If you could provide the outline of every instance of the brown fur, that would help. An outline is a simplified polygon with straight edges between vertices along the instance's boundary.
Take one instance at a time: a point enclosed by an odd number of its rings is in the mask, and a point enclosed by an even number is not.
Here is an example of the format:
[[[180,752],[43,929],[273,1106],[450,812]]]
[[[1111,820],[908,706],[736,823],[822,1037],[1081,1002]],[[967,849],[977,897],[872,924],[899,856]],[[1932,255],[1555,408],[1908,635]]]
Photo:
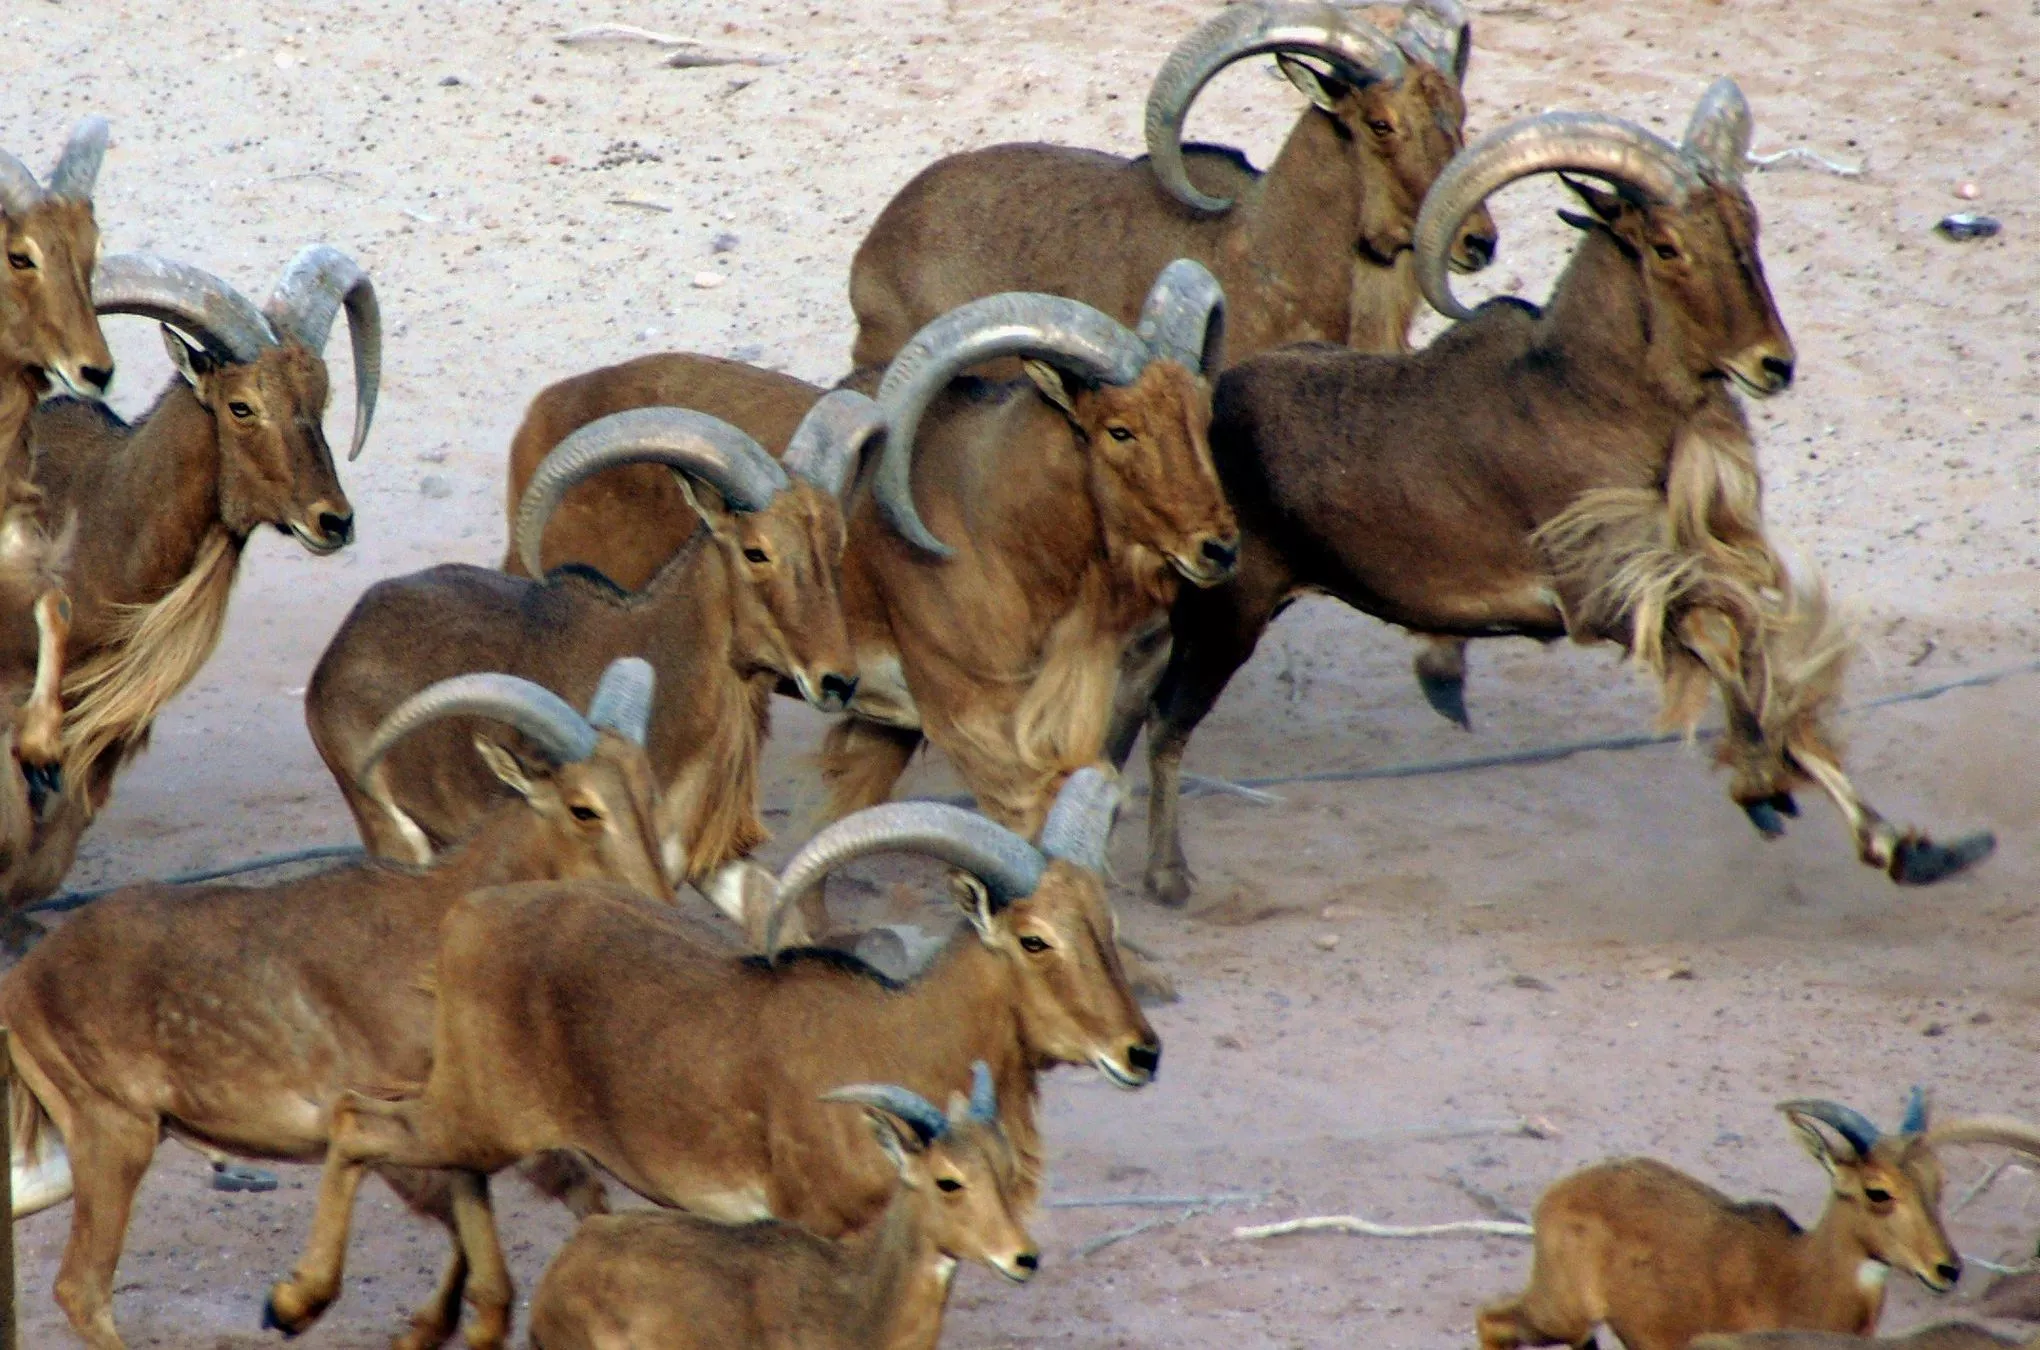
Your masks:
[[[1903,1334],[1874,1340],[1842,1333],[1819,1331],[1768,1331],[1700,1336],[1691,1343],[1690,1350],[2018,1350],[2022,1346],[2029,1350],[2040,1345],[2040,1338],[2024,1339],[2002,1335],[1984,1326],[1967,1322],[1943,1322],[1928,1325]]]
[[[731,512],[702,488],[695,540],[663,564],[641,592],[624,595],[602,578],[567,570],[541,583],[466,565],[445,565],[380,583],[363,595],[323,654],[308,685],[305,710],[311,734],[373,853],[417,860],[471,830],[501,790],[458,750],[461,721],[423,730],[391,752],[368,785],[353,777],[369,737],[397,704],[437,680],[475,670],[501,670],[533,680],[573,701],[589,698],[608,663],[620,656],[641,655],[653,664],[658,692],[647,747],[663,792],[659,829],[670,878],[698,882],[769,838],[757,814],[757,762],[767,730],[770,691],[782,679],[819,691],[856,676],[838,599],[844,524],[835,501],[798,479],[759,513]],[[745,551],[761,550],[769,561],[751,563]]]
[[[1703,184],[1681,204],[1646,207],[1584,185],[1587,234],[1542,313],[1520,302],[1492,303],[1421,352],[1383,359],[1315,345],[1269,353],[1225,373],[1214,398],[1213,452],[1245,533],[1239,577],[1212,592],[1185,592],[1174,607],[1174,648],[1149,715],[1151,784],[1149,894],[1179,904],[1193,883],[1180,842],[1177,783],[1186,740],[1275,615],[1298,594],[1321,591],[1419,633],[1617,641],[1663,686],[1667,719],[1690,728],[1711,684],[1729,710],[1723,748],[1735,801],[1758,806],[1811,781],[1837,801],[1867,862],[1896,869],[1901,836],[1855,796],[1828,730],[1850,644],[1816,580],[1793,581],[1768,537],[1748,427],[1726,381],[1774,392],[1789,381],[1793,351],[1761,273],[1754,207],[1738,184]]]
[[[1539,1202],[1534,1218],[1535,1252],[1530,1284],[1520,1296],[1484,1307],[1478,1316],[1481,1350],[1513,1350],[1520,1346],[1589,1344],[1596,1327],[1604,1324],[1631,1350],[1683,1350],[1701,1333],[1790,1328],[1864,1334],[1874,1331],[1884,1302],[1883,1274],[1868,1282],[1861,1276],[1866,1262],[1916,1275],[1936,1290],[1952,1286],[1961,1266],[1939,1218],[1943,1174],[1935,1154],[1919,1134],[1886,1135],[1864,1156],[1843,1141],[1828,1142],[1810,1119],[1794,1115],[1794,1124],[1831,1177],[1831,1196],[1816,1226],[1804,1231],[1776,1205],[1736,1201],[1663,1163],[1637,1157],[1593,1166],[1554,1185]],[[1867,1198],[1870,1189],[1888,1194],[1882,1203]]]
[[[1014,1280],[1029,1279],[1039,1260],[1016,1205],[1014,1153],[998,1124],[968,1121],[957,1098],[948,1132],[924,1144],[912,1128],[877,1110],[865,1112],[899,1173],[891,1199],[866,1231],[832,1241],[775,1219],[734,1227],[674,1213],[644,1212],[595,1218],[583,1223],[545,1271],[531,1301],[531,1340],[535,1350],[628,1350],[632,1347],[712,1347],[728,1350],[935,1350],[956,1261],[978,1261]]]
[[[134,1193],[163,1134],[253,1158],[311,1161],[326,1151],[330,1103],[347,1088],[387,1091],[423,1081],[428,1070],[434,957],[440,920],[459,896],[478,886],[525,879],[608,878],[670,900],[651,830],[657,792],[642,750],[605,731],[591,759],[558,767],[519,761],[490,744],[497,771],[520,794],[426,870],[374,860],[271,886],[133,886],[95,902],[39,945],[0,982],[0,1015],[11,1029],[18,1080],[12,1099],[15,1161],[42,1156],[43,1136],[53,1129],[68,1146],[77,1194],[55,1293],[75,1329],[94,1350],[118,1350],[110,1297]],[[403,1344],[413,1350],[439,1344],[453,1330],[463,1259],[457,1251],[454,1268]],[[429,1176],[391,1176],[392,1184],[421,1212],[450,1223],[446,1197]],[[554,1177],[548,1193],[568,1192],[574,1177]]]
[[[1012,1201],[1023,1212],[1039,1192],[1038,1073],[1056,1063],[1093,1063],[1132,1086],[1148,1080],[1160,1048],[1125,983],[1101,878],[1065,862],[1053,862],[1033,895],[992,912],[966,900],[974,928],[959,932],[926,971],[902,989],[831,953],[791,953],[772,965],[735,954],[725,937],[606,888],[589,884],[515,887],[472,895],[450,915],[441,941],[439,1010],[430,1078],[421,1096],[389,1105],[355,1098],[337,1126],[311,1239],[293,1277],[275,1287],[271,1305],[282,1327],[302,1331],[337,1294],[354,1191],[366,1162],[455,1167],[487,1174],[542,1148],[578,1149],[645,1198],[728,1221],[771,1216],[831,1238],[868,1224],[886,1205],[894,1174],[850,1116],[817,1098],[844,1081],[890,1082],[935,1099],[969,1080],[974,1061],[988,1064],[1018,1167]],[[469,1293],[479,1312],[468,1343],[494,1347],[508,1330],[508,1278]]]

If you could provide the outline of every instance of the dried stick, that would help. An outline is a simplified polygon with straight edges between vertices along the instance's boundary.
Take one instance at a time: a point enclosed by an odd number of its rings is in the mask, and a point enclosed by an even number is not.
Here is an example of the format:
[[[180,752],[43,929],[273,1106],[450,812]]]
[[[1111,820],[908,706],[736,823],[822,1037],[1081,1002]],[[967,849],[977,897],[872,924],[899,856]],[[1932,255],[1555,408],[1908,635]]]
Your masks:
[[[1123,1229],[1115,1230],[1080,1246],[1075,1254],[1081,1259],[1086,1259],[1097,1252],[1124,1240],[1155,1230],[1174,1226],[1189,1220],[1212,1212],[1212,1206],[1191,1206],[1178,1215],[1150,1219]]]
[[[1234,1228],[1233,1237],[1242,1240],[1257,1240],[1296,1233],[1325,1231],[1350,1233],[1361,1236],[1384,1238],[1423,1238],[1469,1235],[1529,1238],[1534,1233],[1530,1224],[1496,1220],[1462,1220],[1438,1224],[1409,1226],[1379,1224],[1356,1216],[1314,1216],[1269,1224]]]
[[[1493,1218],[1514,1223],[1529,1223],[1529,1216],[1508,1203],[1499,1196],[1485,1189],[1464,1176],[1456,1169],[1447,1169],[1446,1178]]]
[[[658,46],[672,47],[705,45],[700,40],[656,31],[625,23],[603,23],[582,27],[555,38],[555,42],[564,46],[606,41],[636,41]]]
[[[1849,166],[1830,160],[1807,148],[1795,146],[1776,152],[1762,155],[1751,153],[1746,156],[1748,163],[1761,170],[1801,163],[1807,164],[1839,177],[1854,178],[1864,176],[1867,164]]]
[[[1045,1207],[1054,1209],[1215,1207],[1258,1203],[1266,1198],[1263,1193],[1218,1193],[1207,1195],[1168,1196],[1164,1195],[1134,1195],[1115,1197],[1072,1197],[1052,1199],[1045,1202]]]
[[[2010,1160],[2002,1160],[1989,1167],[1986,1171],[1960,1198],[1952,1208],[1955,1212],[1966,1208],[1990,1189],[2007,1169],[2014,1165]]]
[[[1221,777],[1184,773],[1181,778],[1186,795],[1207,794],[1232,795],[1263,806],[1279,806],[1284,800],[1277,794],[1246,786]]]

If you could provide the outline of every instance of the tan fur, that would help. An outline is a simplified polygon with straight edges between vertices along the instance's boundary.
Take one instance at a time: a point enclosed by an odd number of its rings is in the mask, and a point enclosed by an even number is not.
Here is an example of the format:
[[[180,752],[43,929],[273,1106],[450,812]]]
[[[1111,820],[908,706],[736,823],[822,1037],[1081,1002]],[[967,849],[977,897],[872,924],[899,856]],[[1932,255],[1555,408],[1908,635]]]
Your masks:
[[[1940,1220],[1943,1172],[1927,1139],[1918,1133],[1883,1136],[1862,1156],[1844,1141],[1827,1139],[1809,1117],[1792,1115],[1796,1128],[1831,1176],[1831,1195],[1817,1225],[1802,1230],[1784,1211],[1766,1202],[1739,1202],[1660,1162],[1635,1157],[1590,1167],[1553,1185],[1536,1207],[1533,1273],[1522,1295],[1483,1307],[1477,1319],[1482,1350],[1590,1342],[1596,1328],[1605,1324],[1631,1350],[1683,1350],[1700,1333],[1790,1328],[1864,1334],[1874,1331],[1885,1299],[1884,1281],[1859,1278],[1866,1261],[1915,1275],[1937,1290],[1951,1286],[1961,1267]],[[1889,1197],[1880,1203],[1868,1198],[1872,1189]]]
[[[149,730],[165,705],[191,683],[218,645],[238,570],[242,546],[223,529],[215,528],[200,545],[191,569],[155,603],[114,605],[109,639],[68,673],[63,688],[68,709],[63,740],[65,778],[83,784],[109,752],[114,758],[98,771],[106,779],[146,744]],[[87,798],[88,811],[96,813],[104,798]]]
[[[1688,1350],[2021,1350],[2040,1350],[2040,1336],[2025,1338],[2003,1335],[1979,1324],[1967,1322],[1939,1322],[1898,1335],[1876,1339],[1824,1331],[1768,1331],[1709,1335],[1695,1338]]]
[[[336,1127],[311,1238],[294,1274],[271,1295],[283,1327],[302,1331],[336,1295],[360,1168],[370,1162],[494,1171],[542,1148],[577,1149],[645,1198],[727,1221],[767,1214],[830,1238],[865,1226],[884,1209],[895,1175],[853,1120],[816,1098],[842,1081],[891,1082],[937,1099],[968,1082],[974,1061],[988,1064],[1016,1159],[1015,1206],[1030,1208],[1039,1189],[1038,1074],[1056,1063],[1092,1063],[1130,1087],[1146,1082],[1160,1056],[1155,1034],[1128,989],[1101,877],[1057,860],[1032,894],[993,911],[963,900],[973,925],[959,930],[924,972],[902,988],[817,953],[796,953],[770,965],[739,955],[725,936],[596,884],[514,887],[471,894],[449,918],[440,942],[440,993],[430,1081],[418,1099],[386,1105],[351,1098]],[[469,1344],[495,1346],[507,1329],[508,1282],[479,1293]]]

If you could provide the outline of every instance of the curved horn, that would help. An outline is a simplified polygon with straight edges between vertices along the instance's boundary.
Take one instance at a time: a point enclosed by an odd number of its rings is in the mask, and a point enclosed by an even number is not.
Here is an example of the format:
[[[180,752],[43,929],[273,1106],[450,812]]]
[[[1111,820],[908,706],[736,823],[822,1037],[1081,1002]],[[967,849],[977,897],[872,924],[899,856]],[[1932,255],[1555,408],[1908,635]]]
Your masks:
[[[1987,1144],[2008,1147],[2030,1155],[2040,1156],[2040,1128],[2014,1118],[2002,1116],[1980,1116],[1958,1118],[1933,1126],[1924,1133],[1924,1139],[1931,1146],[1937,1147],[1946,1144]]]
[[[102,258],[93,276],[94,305],[98,313],[141,315],[184,331],[212,354],[240,364],[252,363],[265,348],[276,345],[276,338],[265,317],[251,302],[220,279],[197,268],[148,254],[131,253]]]
[[[779,875],[777,897],[766,927],[766,952],[776,952],[785,912],[796,898],[823,881],[830,872],[854,860],[878,852],[909,852],[924,855],[967,871],[982,881],[994,905],[1002,905],[1032,894],[1047,864],[1043,855],[1019,835],[978,814],[941,802],[895,802],[856,812],[818,832],[796,853]]]
[[[1072,775],[1062,786],[1041,831],[1041,850],[1048,858],[1065,860],[1095,873],[1104,873],[1109,841],[1122,795],[1117,775],[1101,767],[1089,766]]]
[[[1854,1148],[1859,1156],[1868,1155],[1882,1134],[1869,1119],[1854,1109],[1832,1101],[1817,1099],[1798,1099],[1780,1103],[1778,1109],[1790,1115],[1802,1115],[1821,1122],[1831,1127]]]
[[[110,126],[104,117],[91,116],[82,120],[74,130],[48,180],[48,195],[90,202],[107,146]]]
[[[1915,1084],[1909,1092],[1899,1130],[1905,1134],[1921,1134],[1927,1129],[1929,1121],[1929,1107],[1927,1095],[1923,1086]]]
[[[1194,373],[1214,377],[1223,365],[1226,305],[1223,289],[1210,271],[1193,259],[1179,258],[1167,265],[1157,277],[1146,298],[1135,330],[1158,357],[1175,361]]]
[[[824,395],[803,418],[790,440],[780,461],[787,472],[804,479],[832,497],[841,498],[850,485],[859,456],[872,437],[885,430],[885,418],[874,400],[852,390],[838,389]]]
[[[609,730],[641,748],[645,746],[655,686],[654,670],[647,661],[636,657],[626,657],[612,661],[603,674],[590,704],[586,720],[593,728]]]
[[[986,1125],[999,1120],[996,1087],[989,1067],[985,1061],[980,1060],[973,1063],[972,1089],[969,1100],[969,1119]]]
[[[533,473],[520,504],[512,542],[529,575],[542,578],[541,545],[545,525],[568,491],[596,473],[624,464],[660,463],[697,478],[715,488],[734,509],[760,511],[789,482],[782,467],[744,432],[708,414],[678,407],[647,407],[611,414],[579,428],[553,448]]]
[[[349,460],[359,456],[369,431],[379,393],[382,356],[382,329],[378,300],[369,276],[350,256],[328,245],[318,244],[303,249],[284,270],[264,308],[276,333],[293,338],[316,354],[323,353],[337,312],[344,303],[348,318],[356,387],[356,411]]]
[[[1205,84],[1228,65],[1252,55],[1277,52],[1315,57],[1329,63],[1342,78],[1356,84],[1401,79],[1406,66],[1399,48],[1373,26],[1329,4],[1262,0],[1230,6],[1188,35],[1169,55],[1153,81],[1146,104],[1145,137],[1153,171],[1166,192],[1184,205],[1212,214],[1230,208],[1231,199],[1205,195],[1190,182],[1182,155],[1182,131],[1190,107]]]
[[[1464,319],[1472,314],[1451,294],[1447,254],[1462,222],[1488,196],[1510,183],[1536,173],[1571,170],[1630,187],[1656,202],[1676,201],[1697,182],[1697,176],[1678,150],[1640,126],[1602,114],[1557,112],[1521,119],[1489,132],[1455,156],[1427,193],[1414,228],[1413,248],[1417,278],[1428,303],[1451,318]]]
[[[889,429],[871,491],[893,530],[921,549],[946,558],[954,551],[931,533],[920,516],[910,491],[913,444],[920,419],[928,404],[956,374],[973,365],[1005,356],[1038,357],[1072,370],[1086,380],[1123,386],[1137,379],[1152,355],[1146,343],[1111,317],[1078,301],[1039,293],[1013,292],[984,297],[958,306],[924,326],[892,360],[876,394]]]
[[[887,1084],[862,1084],[845,1086],[823,1094],[821,1100],[851,1103],[881,1110],[912,1127],[924,1145],[941,1138],[948,1132],[949,1122],[946,1116],[926,1099],[904,1087]]]
[[[43,190],[33,174],[21,161],[4,150],[0,150],[0,215],[17,218],[24,216],[43,200]]]
[[[1741,180],[1753,134],[1753,112],[1735,80],[1725,76],[1713,81],[1696,105],[1681,142],[1681,149],[1692,162],[1730,183]]]
[[[357,781],[364,781],[381,758],[403,738],[431,723],[453,716],[480,716],[503,722],[527,737],[558,763],[584,761],[594,750],[597,738],[593,726],[556,694],[528,680],[502,673],[486,672],[458,676],[440,681],[406,699],[378,725],[355,771]]]

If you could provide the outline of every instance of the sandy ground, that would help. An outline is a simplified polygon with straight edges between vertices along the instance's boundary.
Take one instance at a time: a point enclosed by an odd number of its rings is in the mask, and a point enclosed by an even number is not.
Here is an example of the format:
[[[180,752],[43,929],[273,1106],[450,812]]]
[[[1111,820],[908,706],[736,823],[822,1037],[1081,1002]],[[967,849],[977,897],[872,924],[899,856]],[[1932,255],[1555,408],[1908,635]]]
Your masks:
[[[1902,893],[1853,863],[1837,821],[1817,802],[1787,841],[1761,844],[1693,753],[1671,746],[1477,774],[1282,788],[1277,806],[1206,796],[1186,808],[1203,890],[1188,915],[1161,914],[1122,894],[1130,931],[1166,956],[1185,997],[1154,1015],[1169,1047],[1160,1084],[1125,1098],[1085,1073],[1057,1074],[1046,1099],[1054,1197],[1248,1195],[1221,1210],[1052,1208],[1039,1217],[1047,1270],[1023,1292],[966,1272],[951,1309],[950,1345],[1435,1346],[1468,1342],[1475,1305],[1521,1282],[1527,1249],[1504,1239],[1391,1244],[1330,1236],[1236,1243],[1232,1225],[1328,1210],[1415,1223],[1477,1214],[1455,1178],[1525,1208],[1553,1178],[1611,1152],[1647,1151],[1811,1219],[1823,1188],[1771,1109],[1789,1095],[1836,1095],[1889,1120],[1909,1083],[1926,1082],[1945,1106],[2040,1114],[2035,825],[2033,674],[1851,718],[1855,769],[1886,813],[1943,830],[1996,827],[2004,846],[1982,871],[1929,892]],[[0,142],[41,162],[78,114],[107,112],[116,130],[98,201],[110,248],[152,248],[205,265],[259,297],[297,247],[328,239],[371,268],[389,324],[384,406],[367,456],[343,473],[361,517],[360,544],[327,561],[268,536],[250,550],[225,644],[88,839],[73,883],[92,885],[350,836],[345,814],[301,727],[300,688],[330,630],[366,583],[440,559],[501,556],[501,460],[524,401],[547,380],[652,348],[698,348],[829,380],[846,364],[846,263],[866,223],[913,170],[949,150],[1034,137],[1134,152],[1147,78],[1206,5],[899,1],[654,5],[12,2],[0,14]],[[1866,641],[1858,699],[2014,667],[2040,656],[2031,607],[2040,462],[2040,211],[2040,5],[2028,0],[1834,6],[1766,0],[1533,0],[1478,18],[1471,126],[1550,106],[1597,107],[1675,134],[1709,78],[1735,73],[1756,107],[1759,151],[1800,142],[1870,169],[1860,180],[1784,171],[1755,177],[1771,280],[1802,357],[1799,387],[1755,412],[1774,521],[1856,606]],[[1237,778],[1488,753],[1646,727],[1651,700],[1607,653],[1496,642],[1476,649],[1473,736],[1439,722],[1413,694],[1403,639],[1322,602],[1286,616],[1192,747],[1190,769]],[[117,1312],[134,1346],[253,1347],[260,1293],[290,1262],[309,1215],[308,1168],[267,1197],[214,1195],[196,1158],[169,1146],[143,1194],[121,1274]],[[347,1297],[307,1347],[379,1347],[429,1285],[439,1239],[379,1196],[365,1203]],[[1192,123],[1267,162],[1299,101],[1257,62],[1222,77]],[[551,36],[611,18],[796,57],[782,66],[666,71],[646,48],[562,49]],[[1504,254],[1485,282],[1541,296],[1566,245],[1543,182],[1498,199]],[[2040,1183],[2017,1171],[1952,1218],[1966,1251],[2015,1260],[2040,1231]],[[71,1344],[47,1292],[68,1223],[63,1209],[19,1226],[26,1345]],[[802,801],[818,719],[783,705],[767,792],[778,806]],[[507,1184],[506,1232],[526,1289],[568,1227]],[[119,320],[120,405],[144,405],[167,369],[145,324]],[[1969,180],[2006,233],[1958,247],[1928,232]],[[1983,1279],[1942,1301],[1897,1281],[1888,1328],[1968,1308]],[[927,875],[878,872],[865,913],[920,913]],[[1115,850],[1122,877],[1138,878],[1141,816],[1131,811]],[[1085,1254],[1096,1239],[1156,1218],[1169,1222]],[[1988,1160],[1954,1159],[1956,1197]]]

